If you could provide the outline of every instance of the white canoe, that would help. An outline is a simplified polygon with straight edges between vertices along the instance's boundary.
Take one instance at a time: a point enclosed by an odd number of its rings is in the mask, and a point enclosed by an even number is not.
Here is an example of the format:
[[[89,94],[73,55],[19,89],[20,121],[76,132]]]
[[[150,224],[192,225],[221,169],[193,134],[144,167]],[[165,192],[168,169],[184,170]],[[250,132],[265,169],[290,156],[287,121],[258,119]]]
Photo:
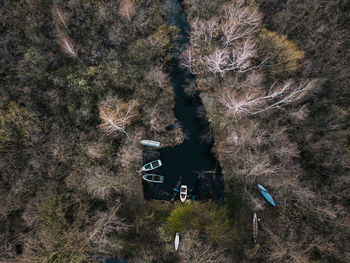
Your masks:
[[[181,185],[180,192],[180,198],[181,202],[185,202],[185,201],[187,197],[187,186],[185,185]]]
[[[142,171],[150,171],[159,167],[163,165],[162,164],[161,160],[157,160],[150,162],[146,164],[142,167]]]
[[[254,213],[253,220],[253,235],[254,243],[257,243],[258,235],[258,220],[257,215],[258,214]]]
[[[179,246],[179,233],[176,233],[175,240],[175,251],[177,251]]]
[[[154,183],[163,183],[164,179],[164,176],[153,174],[146,174],[142,176],[143,180]]]
[[[160,147],[160,142],[149,140],[142,140],[139,142],[143,145],[152,147],[156,147],[156,148]]]

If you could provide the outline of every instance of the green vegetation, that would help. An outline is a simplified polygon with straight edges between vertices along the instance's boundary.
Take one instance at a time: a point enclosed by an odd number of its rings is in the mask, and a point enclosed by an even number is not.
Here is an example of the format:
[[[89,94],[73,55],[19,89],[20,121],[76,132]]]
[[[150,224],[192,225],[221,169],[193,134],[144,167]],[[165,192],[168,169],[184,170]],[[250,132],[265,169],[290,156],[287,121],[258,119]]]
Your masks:
[[[270,79],[281,79],[290,77],[301,70],[300,62],[304,57],[305,52],[299,49],[296,44],[286,38],[288,37],[284,35],[279,35],[275,32],[272,32],[266,29],[264,29],[259,35],[259,51],[262,60],[265,58],[262,56],[267,56],[268,58],[266,73]]]
[[[210,202],[206,203],[200,203],[188,204],[183,206],[179,206],[172,211],[167,219],[165,224],[165,228],[173,235],[177,232],[184,232],[190,230],[196,230],[200,231],[210,238],[214,243],[223,245],[224,244],[230,242],[231,238],[230,232],[232,231],[229,225],[229,220],[226,214],[226,210],[224,206],[218,206],[217,204]]]
[[[38,122],[33,113],[29,112],[26,108],[20,106],[11,100],[7,105],[2,105],[2,109],[0,109],[0,152],[3,154],[14,152],[21,153],[17,151],[23,150],[23,148],[28,147],[32,143],[33,135],[38,132],[37,128]]]

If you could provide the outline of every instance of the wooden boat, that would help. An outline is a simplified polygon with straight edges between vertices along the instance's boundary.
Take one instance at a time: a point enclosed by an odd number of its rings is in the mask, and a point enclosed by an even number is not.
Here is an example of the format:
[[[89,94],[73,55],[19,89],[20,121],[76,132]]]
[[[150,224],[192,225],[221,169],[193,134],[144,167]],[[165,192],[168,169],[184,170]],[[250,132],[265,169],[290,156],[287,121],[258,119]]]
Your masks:
[[[154,183],[163,183],[164,179],[164,176],[153,174],[146,174],[142,176],[143,180]]]
[[[276,205],[274,199],[272,197],[262,185],[258,184],[257,185],[261,193],[264,197],[271,205],[275,207]]]
[[[157,148],[160,147],[160,142],[149,140],[142,140],[139,142],[143,145]]]
[[[175,238],[175,251],[177,251],[179,246],[179,237],[180,237],[179,233],[176,233]]]
[[[161,160],[156,160],[151,162],[150,162],[146,164],[142,167],[142,171],[149,171],[157,168],[161,166],[162,166],[162,164]]]
[[[181,202],[185,202],[185,201],[187,197],[187,186],[185,185],[181,185],[180,192],[180,198]]]
[[[171,198],[171,202],[174,202],[176,197],[180,190],[181,180],[182,180],[182,176],[180,176],[178,181],[177,182],[175,186],[172,190],[173,190],[173,193]]]
[[[258,235],[258,218],[256,213],[254,211],[253,222],[253,235],[254,243],[257,243]]]

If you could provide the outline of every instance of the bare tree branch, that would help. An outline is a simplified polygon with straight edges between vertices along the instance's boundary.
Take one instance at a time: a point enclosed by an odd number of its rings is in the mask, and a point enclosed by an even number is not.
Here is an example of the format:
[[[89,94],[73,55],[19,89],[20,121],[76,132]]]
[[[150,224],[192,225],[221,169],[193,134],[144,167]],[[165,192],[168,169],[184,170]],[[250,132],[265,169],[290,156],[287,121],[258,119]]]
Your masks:
[[[225,91],[223,95],[219,97],[219,101],[222,103],[226,110],[226,113],[231,116],[238,117],[245,115],[254,115],[272,109],[281,107],[290,103],[295,102],[301,99],[306,93],[306,92],[314,87],[316,82],[315,80],[310,81],[306,81],[296,84],[290,79],[281,86],[277,86],[276,84],[272,85],[268,94],[264,96],[260,95],[258,91],[249,91],[245,93],[239,93],[234,90],[228,89]]]
[[[123,103],[123,102],[116,98],[108,98],[100,107],[99,111],[102,124],[97,126],[109,135],[115,132],[121,132],[127,135],[126,130],[125,132],[125,127],[131,124],[132,120],[138,115],[138,108],[139,104],[136,100],[132,100],[127,103]]]

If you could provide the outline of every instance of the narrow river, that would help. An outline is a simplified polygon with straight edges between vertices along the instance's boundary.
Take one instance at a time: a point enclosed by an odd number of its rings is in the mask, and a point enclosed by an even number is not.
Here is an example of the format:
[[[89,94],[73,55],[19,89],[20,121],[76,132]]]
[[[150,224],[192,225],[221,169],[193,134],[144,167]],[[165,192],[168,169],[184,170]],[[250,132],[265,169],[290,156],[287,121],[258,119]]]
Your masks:
[[[171,71],[170,75],[172,85],[174,89],[176,105],[174,109],[175,116],[183,128],[186,138],[182,144],[175,147],[163,148],[158,152],[163,166],[153,172],[164,176],[164,184],[159,184],[144,182],[144,193],[146,199],[157,199],[170,200],[173,188],[181,175],[182,179],[182,184],[187,185],[190,195],[197,175],[201,172],[201,178],[199,186],[197,189],[196,199],[205,200],[211,198],[218,202],[223,201],[223,181],[219,164],[210,150],[214,143],[202,140],[209,132],[209,127],[207,119],[198,118],[198,110],[203,107],[198,95],[190,96],[186,95],[184,91],[184,86],[190,83],[195,84],[195,77],[187,72],[179,66],[179,55],[184,48],[189,42],[188,27],[185,14],[181,5],[178,0],[165,0],[166,12],[166,23],[169,25],[176,25],[180,30],[180,37],[173,41],[174,47],[172,51],[172,59],[170,65]]]

